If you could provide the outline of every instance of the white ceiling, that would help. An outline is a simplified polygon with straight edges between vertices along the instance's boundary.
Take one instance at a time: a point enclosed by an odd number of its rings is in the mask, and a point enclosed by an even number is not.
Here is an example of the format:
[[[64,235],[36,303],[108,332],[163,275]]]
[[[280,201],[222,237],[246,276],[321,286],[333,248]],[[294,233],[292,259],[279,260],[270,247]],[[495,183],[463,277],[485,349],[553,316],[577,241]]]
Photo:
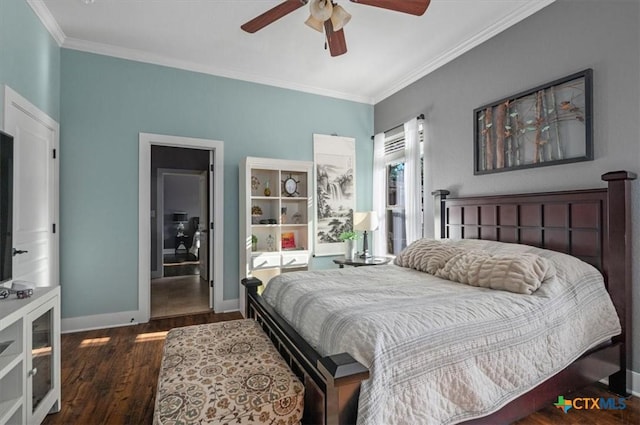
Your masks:
[[[248,34],[240,29],[240,25],[278,4],[281,0],[98,0],[86,5],[84,0],[27,0],[42,21],[62,47],[153,63],[361,102],[375,104],[470,49],[546,6],[556,0],[432,0],[424,16],[418,17],[341,0],[337,2],[353,15],[345,30],[348,53],[332,58],[324,48],[324,36],[303,24],[309,13],[306,5],[254,34]]]

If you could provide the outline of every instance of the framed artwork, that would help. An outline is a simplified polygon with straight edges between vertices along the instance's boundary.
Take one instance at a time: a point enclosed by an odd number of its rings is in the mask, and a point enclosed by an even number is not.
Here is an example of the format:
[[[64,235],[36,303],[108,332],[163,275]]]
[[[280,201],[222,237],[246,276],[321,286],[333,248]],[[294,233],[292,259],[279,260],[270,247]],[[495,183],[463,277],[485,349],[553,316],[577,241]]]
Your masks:
[[[343,232],[353,230],[353,213],[355,209],[355,138],[314,134],[313,138],[314,148],[315,190],[316,196],[314,240],[314,252],[316,256],[339,255],[344,255],[344,242],[339,239],[339,235]]]
[[[475,109],[474,114],[474,171],[475,175],[583,161],[593,160],[592,119],[592,70],[588,69],[583,71]]]

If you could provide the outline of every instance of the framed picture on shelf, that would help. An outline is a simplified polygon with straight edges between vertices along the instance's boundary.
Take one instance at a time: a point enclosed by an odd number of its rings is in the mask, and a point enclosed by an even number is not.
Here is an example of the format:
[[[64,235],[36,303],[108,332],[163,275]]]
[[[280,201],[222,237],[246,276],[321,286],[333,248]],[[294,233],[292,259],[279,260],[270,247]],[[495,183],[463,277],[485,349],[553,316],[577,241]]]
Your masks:
[[[294,232],[283,232],[281,236],[281,247],[283,250],[287,250],[296,249],[295,234]]]
[[[483,106],[474,110],[474,171],[476,175],[584,161],[593,160],[592,119],[592,69],[585,70]]]

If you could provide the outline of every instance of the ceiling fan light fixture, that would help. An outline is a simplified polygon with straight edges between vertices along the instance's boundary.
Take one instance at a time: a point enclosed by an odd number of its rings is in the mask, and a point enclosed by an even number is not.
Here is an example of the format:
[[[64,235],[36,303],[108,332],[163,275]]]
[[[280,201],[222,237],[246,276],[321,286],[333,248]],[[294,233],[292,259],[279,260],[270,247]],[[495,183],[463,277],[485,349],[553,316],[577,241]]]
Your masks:
[[[315,30],[323,34],[324,28],[323,22],[315,18],[311,15],[310,15],[308,19],[305,22],[306,25]]]
[[[331,18],[333,10],[333,6],[331,0],[312,0],[310,3],[310,13],[313,18],[321,22],[323,22]]]
[[[339,5],[335,5],[330,19],[332,23],[334,31],[338,31],[342,29],[351,19],[351,15],[343,8]]]
[[[351,15],[332,0],[282,0],[279,4],[251,20],[241,25],[241,29],[249,33],[254,33],[309,3],[310,15],[305,24],[319,32],[327,34],[325,46],[329,48],[331,56],[338,56],[346,53],[347,49],[343,27],[351,20]],[[432,0],[349,0],[352,2],[417,16],[422,16]]]

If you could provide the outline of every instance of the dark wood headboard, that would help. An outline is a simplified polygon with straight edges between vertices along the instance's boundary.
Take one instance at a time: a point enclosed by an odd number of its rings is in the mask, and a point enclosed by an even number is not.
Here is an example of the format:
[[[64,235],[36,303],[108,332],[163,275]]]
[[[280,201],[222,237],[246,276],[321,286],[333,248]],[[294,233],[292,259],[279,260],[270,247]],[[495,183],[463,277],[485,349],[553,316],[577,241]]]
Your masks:
[[[631,234],[630,181],[636,178],[636,174],[626,171],[617,171],[604,174],[601,178],[608,183],[608,187],[600,189],[556,192],[458,198],[448,198],[449,192],[445,190],[434,191],[440,211],[436,211],[436,217],[440,219],[440,234],[442,238],[461,239],[480,239],[525,244],[570,254],[597,267],[603,274],[609,292],[618,313],[623,328],[622,333],[617,339],[625,344],[621,361],[630,371],[632,350],[631,339],[631,300],[632,296],[631,263]],[[617,377],[613,375],[611,379],[620,379],[619,387],[626,391],[626,374],[621,372]]]
[[[607,189],[492,197],[476,197],[444,200],[444,216],[443,237],[454,239],[480,239],[525,244],[570,254],[602,270],[607,247],[603,243],[608,237],[606,225],[607,207]]]

